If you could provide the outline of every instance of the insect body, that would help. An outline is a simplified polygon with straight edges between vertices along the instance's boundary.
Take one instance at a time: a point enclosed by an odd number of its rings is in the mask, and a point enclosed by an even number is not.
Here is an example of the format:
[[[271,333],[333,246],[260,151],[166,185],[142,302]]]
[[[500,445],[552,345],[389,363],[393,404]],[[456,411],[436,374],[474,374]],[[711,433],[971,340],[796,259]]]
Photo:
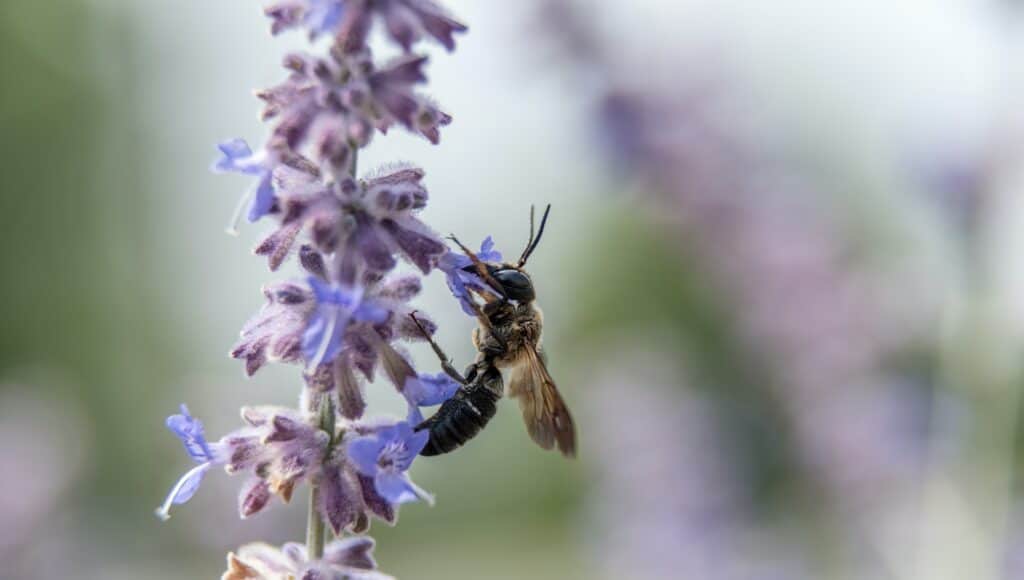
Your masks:
[[[444,403],[437,413],[419,425],[416,429],[430,429],[430,439],[422,454],[435,455],[450,452],[476,435],[496,413],[496,403],[505,390],[500,369],[511,369],[507,393],[519,401],[526,427],[532,439],[544,449],[558,448],[565,456],[574,456],[576,451],[575,429],[572,418],[547,369],[541,349],[542,313],[535,303],[535,291],[531,278],[523,269],[528,258],[539,243],[551,206],[545,211],[537,236],[533,235],[532,209],[530,239],[517,264],[481,262],[475,254],[453,238],[472,261],[464,270],[478,275],[486,287],[471,290],[484,303],[472,302],[480,326],[473,331],[473,341],[478,352],[476,361],[468,367],[464,377],[456,372],[441,349],[428,337],[432,347],[441,359],[444,370],[463,385],[455,395]]]
[[[455,450],[482,430],[496,413],[496,404],[502,395],[503,385],[500,371],[492,366],[477,374],[473,382],[465,385],[457,391],[455,395],[443,403],[438,412],[418,426],[417,430],[430,429],[430,439],[421,454],[428,456],[443,454]]]

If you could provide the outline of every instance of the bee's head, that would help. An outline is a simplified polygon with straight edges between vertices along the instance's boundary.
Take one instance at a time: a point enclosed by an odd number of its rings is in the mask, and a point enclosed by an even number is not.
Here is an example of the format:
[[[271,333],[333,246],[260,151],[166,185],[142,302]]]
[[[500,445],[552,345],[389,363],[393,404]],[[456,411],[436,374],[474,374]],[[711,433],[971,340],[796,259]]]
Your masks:
[[[507,297],[520,303],[525,303],[532,302],[536,296],[532,281],[528,274],[520,269],[516,268],[507,267],[496,270],[492,274],[493,278],[502,286]]]
[[[499,286],[493,289],[503,297],[521,303],[532,302],[535,298],[535,291],[530,277],[525,271],[513,264],[505,263],[501,264],[487,263],[486,267],[491,280]],[[463,268],[464,272],[476,273],[475,266],[469,265]],[[488,282],[491,287],[495,285]]]
[[[550,203],[546,208],[539,228],[534,236],[534,210],[531,205],[530,220],[530,238],[517,263],[513,264],[509,263],[500,264],[492,263],[486,263],[487,275],[487,283],[504,298],[521,303],[532,302],[536,297],[531,278],[523,269],[528,259],[539,243],[544,230],[551,207]],[[477,265],[472,264],[463,267],[464,272],[477,273]]]
[[[534,209],[531,205],[530,216],[530,236],[526,246],[516,264],[505,264],[491,272],[492,277],[503,287],[506,297],[521,303],[532,302],[536,296],[534,287],[531,278],[523,269],[528,259],[538,245],[543,234],[551,207],[550,203],[546,208],[541,221],[540,226],[534,236]]]

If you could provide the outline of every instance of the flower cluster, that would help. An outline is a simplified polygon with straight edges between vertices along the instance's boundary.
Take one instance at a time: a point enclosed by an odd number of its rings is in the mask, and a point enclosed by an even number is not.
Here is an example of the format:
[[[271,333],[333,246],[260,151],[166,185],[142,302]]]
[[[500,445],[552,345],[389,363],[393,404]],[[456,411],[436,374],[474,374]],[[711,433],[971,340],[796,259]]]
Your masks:
[[[421,276],[452,260],[442,239],[417,217],[429,199],[422,169],[398,163],[361,176],[357,171],[358,152],[379,132],[399,126],[436,144],[451,117],[416,89],[426,82],[426,57],[412,52],[418,40],[431,38],[454,50],[454,35],[467,29],[430,0],[279,0],[265,7],[274,33],[303,28],[311,38],[334,38],[325,56],[297,53],[283,59],[287,75],[280,84],[256,93],[263,103],[262,118],[271,124],[267,141],[255,149],[239,138],[222,142],[214,171],[240,173],[256,181],[240,202],[235,221],[244,213],[250,222],[272,222],[272,230],[254,249],[276,271],[294,254],[304,275],[264,286],[265,305],[243,328],[230,356],[243,361],[249,376],[270,362],[294,363],[302,369],[303,385],[299,408],[247,407],[242,409],[243,426],[213,442],[207,440],[202,424],[183,407],[166,422],[196,464],[178,480],[157,513],[166,520],[171,506],[188,502],[211,467],[249,475],[238,499],[242,518],[262,511],[275,495],[287,503],[303,481],[313,488],[308,545],[288,544],[279,549],[255,543],[229,555],[225,578],[383,578],[369,554],[374,542],[361,536],[338,539],[324,550],[322,526],[326,523],[336,536],[367,531],[371,516],[393,524],[400,504],[433,498],[406,475],[430,435],[413,429],[423,418],[420,407],[440,404],[456,392],[458,385],[444,374],[417,374],[399,342],[425,340],[437,325],[408,304],[422,289]],[[366,419],[365,387],[380,371],[406,401],[409,409],[405,419]],[[376,63],[366,37],[377,21],[404,54],[387,64]],[[413,273],[398,272],[402,260]]]

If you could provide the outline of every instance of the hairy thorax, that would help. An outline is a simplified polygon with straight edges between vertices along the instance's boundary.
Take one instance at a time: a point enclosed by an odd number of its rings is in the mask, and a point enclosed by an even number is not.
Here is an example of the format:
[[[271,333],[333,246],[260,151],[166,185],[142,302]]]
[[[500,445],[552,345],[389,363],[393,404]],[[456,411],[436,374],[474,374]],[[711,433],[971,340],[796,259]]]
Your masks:
[[[534,303],[516,304],[509,302],[502,304],[495,302],[485,305],[484,311],[491,323],[491,330],[481,326],[473,331],[473,342],[482,357],[492,359],[497,367],[508,367],[516,364],[524,348],[538,348],[542,326],[542,312]]]

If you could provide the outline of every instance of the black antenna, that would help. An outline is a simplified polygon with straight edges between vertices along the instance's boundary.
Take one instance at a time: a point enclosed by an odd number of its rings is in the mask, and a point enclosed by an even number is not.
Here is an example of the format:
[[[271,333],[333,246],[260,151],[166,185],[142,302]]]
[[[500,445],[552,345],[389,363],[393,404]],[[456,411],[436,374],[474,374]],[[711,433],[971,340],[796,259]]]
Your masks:
[[[551,204],[548,204],[542,217],[539,229],[535,238],[532,234],[532,209],[531,212],[531,240],[527,247],[524,251],[518,263],[518,267],[524,266],[530,256],[534,251],[539,243],[543,234],[551,208]]]
[[[519,264],[522,265],[525,261],[526,254],[530,247],[534,239],[534,214],[535,206],[531,204],[530,209],[530,232],[528,241],[519,259]]]

